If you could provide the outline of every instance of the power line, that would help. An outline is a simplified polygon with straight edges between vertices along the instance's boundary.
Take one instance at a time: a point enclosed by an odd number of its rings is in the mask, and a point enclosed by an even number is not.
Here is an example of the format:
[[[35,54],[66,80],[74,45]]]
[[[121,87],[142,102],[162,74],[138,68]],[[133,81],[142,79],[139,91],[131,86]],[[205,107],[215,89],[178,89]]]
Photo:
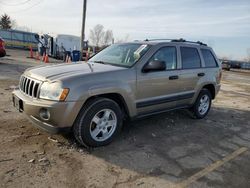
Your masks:
[[[1,4],[8,6],[19,6],[27,3],[31,1],[32,0],[25,0],[25,1],[14,4],[9,4],[2,1],[1,0]]]
[[[17,13],[29,10],[38,5],[42,3],[44,0],[40,0],[40,1],[35,4],[34,4],[31,6],[24,9],[19,10],[15,11],[8,11],[8,13]]]

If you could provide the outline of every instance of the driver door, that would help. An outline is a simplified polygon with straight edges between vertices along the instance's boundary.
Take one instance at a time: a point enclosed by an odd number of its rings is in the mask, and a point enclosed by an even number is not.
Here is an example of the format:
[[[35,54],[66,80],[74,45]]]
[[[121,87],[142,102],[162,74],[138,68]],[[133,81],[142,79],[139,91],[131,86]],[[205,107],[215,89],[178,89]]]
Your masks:
[[[176,107],[176,102],[179,92],[181,92],[181,88],[177,87],[180,85],[179,80],[179,70],[177,70],[177,48],[174,46],[164,46],[157,50],[154,54],[148,61],[147,63],[153,61],[164,61],[166,64],[166,70],[160,71],[150,71],[146,73],[143,73],[142,70],[138,70],[137,84],[136,101],[136,106],[138,115],[141,115],[151,113],[156,113],[159,111],[174,108]]]

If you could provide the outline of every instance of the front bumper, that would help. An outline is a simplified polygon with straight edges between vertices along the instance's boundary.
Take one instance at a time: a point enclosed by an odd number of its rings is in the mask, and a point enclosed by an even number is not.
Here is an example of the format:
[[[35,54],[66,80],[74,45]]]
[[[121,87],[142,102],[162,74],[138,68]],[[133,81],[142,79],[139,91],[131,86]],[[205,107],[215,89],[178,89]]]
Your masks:
[[[72,102],[61,102],[45,100],[38,99],[34,99],[31,97],[27,96],[24,94],[19,90],[15,90],[12,94],[13,94],[13,103],[17,98],[20,102],[18,106],[20,112],[24,112],[31,121],[35,126],[48,132],[53,133],[64,132],[70,130],[73,125],[76,118],[83,104],[83,102],[82,101]],[[50,114],[48,119],[43,119],[40,115],[42,109],[46,109],[49,113]]]
[[[38,127],[38,128],[48,132],[51,133],[55,134],[58,133],[66,133],[71,131],[71,127],[56,127],[52,125],[42,121],[32,116],[27,116],[34,126]]]

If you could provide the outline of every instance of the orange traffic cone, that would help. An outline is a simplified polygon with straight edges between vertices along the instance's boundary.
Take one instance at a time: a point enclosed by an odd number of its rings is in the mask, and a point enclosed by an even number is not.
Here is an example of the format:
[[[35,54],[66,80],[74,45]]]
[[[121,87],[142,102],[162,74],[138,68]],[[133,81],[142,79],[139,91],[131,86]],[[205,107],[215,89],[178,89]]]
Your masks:
[[[48,54],[46,54],[44,62],[47,63],[49,63],[49,59]]]
[[[71,63],[71,56],[67,55],[66,58],[65,62],[67,63]]]

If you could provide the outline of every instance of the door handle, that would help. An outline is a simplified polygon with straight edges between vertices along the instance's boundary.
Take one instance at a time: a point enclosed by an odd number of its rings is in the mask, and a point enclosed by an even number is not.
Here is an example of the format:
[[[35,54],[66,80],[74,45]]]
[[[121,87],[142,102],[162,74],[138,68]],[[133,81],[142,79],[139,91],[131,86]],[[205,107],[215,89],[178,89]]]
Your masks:
[[[169,80],[174,80],[180,78],[176,75],[172,76],[169,76]]]
[[[198,75],[197,73],[198,77],[202,77],[205,76],[205,73],[198,73]]]

